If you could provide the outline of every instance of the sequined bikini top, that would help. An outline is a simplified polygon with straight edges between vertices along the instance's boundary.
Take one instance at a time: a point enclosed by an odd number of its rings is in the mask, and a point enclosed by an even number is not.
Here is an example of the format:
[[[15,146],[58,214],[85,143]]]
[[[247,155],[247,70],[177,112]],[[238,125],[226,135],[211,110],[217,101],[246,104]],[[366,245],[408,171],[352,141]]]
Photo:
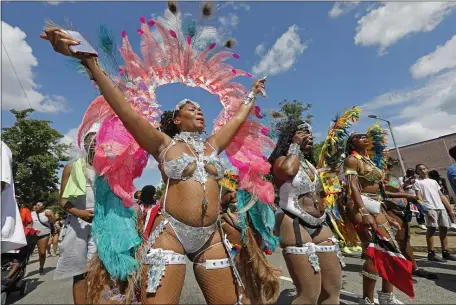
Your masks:
[[[163,169],[168,178],[176,180],[185,180],[192,178],[200,182],[204,181],[206,175],[211,178],[217,180],[224,178],[224,169],[216,150],[206,141],[201,143],[202,145],[207,144],[214,150],[209,156],[202,156],[202,162],[204,163],[204,167],[199,167],[197,163],[199,163],[198,154],[194,154],[197,156],[192,156],[184,152],[181,157],[166,161],[165,159],[165,155],[168,150],[178,142],[175,141],[180,139],[178,138],[170,140],[172,141],[161,153],[160,157]],[[213,165],[216,171],[216,174],[211,174],[207,169],[207,165]],[[192,165],[196,165],[192,173],[188,175],[184,175],[185,171],[189,169]]]
[[[384,172],[376,166],[375,165],[370,159],[364,156],[361,156],[361,158],[356,158],[361,161],[360,164],[360,169],[358,173],[358,176],[370,182],[375,183],[380,183],[384,178]]]
[[[315,168],[311,163],[306,160],[301,162],[300,167],[298,172],[291,182],[286,182],[280,187],[280,191],[281,195],[285,192],[291,192],[296,195],[309,194],[307,193],[320,192],[322,189],[322,187],[317,170]],[[314,174],[315,179],[313,182],[305,169],[306,168],[310,169]]]

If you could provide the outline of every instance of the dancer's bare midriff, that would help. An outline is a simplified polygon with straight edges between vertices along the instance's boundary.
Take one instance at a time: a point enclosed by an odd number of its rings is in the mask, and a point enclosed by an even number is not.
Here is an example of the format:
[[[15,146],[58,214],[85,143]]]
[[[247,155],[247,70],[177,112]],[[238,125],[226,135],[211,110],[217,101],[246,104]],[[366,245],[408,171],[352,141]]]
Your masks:
[[[314,217],[320,218],[325,212],[325,209],[322,202],[320,197],[317,194],[316,196],[309,194],[303,195],[305,196],[300,197],[298,201],[300,205],[304,210],[305,211]],[[315,200],[316,198],[317,202]],[[306,197],[309,196],[311,197]]]
[[[185,180],[170,180],[166,203],[166,212],[179,221],[187,225],[197,227],[209,226],[215,222],[220,214],[219,193],[219,189],[217,181],[209,178],[206,183],[206,198],[208,202],[207,210],[203,217],[203,207],[202,203],[203,197],[203,190],[201,184],[193,179]]]

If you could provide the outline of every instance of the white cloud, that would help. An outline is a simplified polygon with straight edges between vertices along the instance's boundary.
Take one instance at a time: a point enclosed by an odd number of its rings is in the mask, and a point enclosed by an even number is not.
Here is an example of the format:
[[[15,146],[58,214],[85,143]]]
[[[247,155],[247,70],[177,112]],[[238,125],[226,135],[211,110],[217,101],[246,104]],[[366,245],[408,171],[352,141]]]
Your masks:
[[[423,86],[407,90],[388,92],[374,99],[361,107],[367,112],[371,113],[375,109],[375,114],[380,117],[389,118],[392,122],[394,132],[399,145],[404,145],[426,140],[447,134],[452,132],[456,132],[456,70],[454,69],[442,75],[434,77],[427,82]]]
[[[77,142],[78,127],[69,130],[60,141],[61,143],[66,144],[72,145],[72,146],[67,152],[71,159],[78,157],[80,155],[80,151],[78,147]]]
[[[235,10],[244,9],[245,11],[249,11],[250,9],[250,5],[246,3],[242,2],[227,1],[225,3],[217,5],[217,10],[220,10],[227,7],[231,7]]]
[[[361,3],[358,1],[354,1],[352,2],[335,2],[328,14],[330,18],[336,18],[351,11]]]
[[[274,75],[288,71],[296,62],[299,55],[303,53],[308,46],[306,42],[301,42],[298,32],[298,25],[293,25],[288,28],[288,30],[279,37],[271,48],[261,60],[259,63],[253,66],[252,71],[255,75],[263,75],[267,74]]]
[[[262,44],[258,45],[255,49],[255,54],[259,56],[265,55],[264,54],[265,50],[265,46],[263,42]]]
[[[150,170],[157,169],[158,167],[158,163],[155,159],[151,158],[149,158],[148,162],[145,168],[145,170]]]
[[[379,54],[384,54],[386,49],[408,36],[421,32],[432,32],[456,7],[456,2],[388,2],[377,8],[373,9],[358,21],[358,26],[356,29],[355,44],[363,46],[379,46]]]
[[[232,28],[236,27],[239,23],[239,18],[236,14],[232,13],[229,13],[228,16],[223,16],[219,17],[219,21],[222,26],[227,27],[232,27]]]
[[[19,109],[33,108],[39,112],[53,113],[65,111],[65,99],[61,96],[45,96],[37,91],[39,85],[35,83],[34,78],[33,68],[38,66],[38,60],[34,57],[32,48],[26,41],[26,34],[18,27],[13,27],[2,20],[2,48],[3,54],[1,62],[2,66],[2,82],[1,86],[2,98],[2,110]]]
[[[443,45],[437,46],[434,52],[428,54],[420,58],[410,69],[412,76],[417,79],[426,77],[440,72],[446,69],[456,67],[456,35],[455,35]]]
[[[47,4],[51,5],[56,6],[62,3],[62,1],[47,1]]]

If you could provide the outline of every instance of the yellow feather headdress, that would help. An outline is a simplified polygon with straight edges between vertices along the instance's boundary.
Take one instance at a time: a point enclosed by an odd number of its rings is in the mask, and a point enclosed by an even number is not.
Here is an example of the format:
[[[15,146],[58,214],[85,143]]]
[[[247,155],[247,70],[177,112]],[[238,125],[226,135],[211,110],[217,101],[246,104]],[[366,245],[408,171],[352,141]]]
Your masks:
[[[339,164],[345,156],[344,155],[346,141],[349,137],[348,130],[352,125],[352,123],[358,122],[361,111],[361,107],[356,106],[346,111],[341,115],[338,115],[333,121],[330,126],[328,131],[328,135],[323,144],[323,146],[319,156],[318,157],[318,167],[320,168],[328,166],[333,166]]]

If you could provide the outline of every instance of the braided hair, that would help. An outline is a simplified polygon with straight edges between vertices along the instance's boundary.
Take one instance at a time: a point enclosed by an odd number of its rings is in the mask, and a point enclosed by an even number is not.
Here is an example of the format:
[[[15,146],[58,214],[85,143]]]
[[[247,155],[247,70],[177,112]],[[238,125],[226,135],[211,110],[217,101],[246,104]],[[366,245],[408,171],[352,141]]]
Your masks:
[[[176,111],[164,111],[161,117],[160,125],[161,127],[160,129],[166,134],[172,138],[173,137],[177,134],[179,133],[177,126],[174,122]]]
[[[286,156],[290,145],[292,142],[292,140],[298,129],[298,126],[304,123],[304,121],[297,119],[289,119],[289,120],[279,125],[278,128],[280,132],[279,138],[276,146],[274,150],[271,154],[268,160],[271,165],[273,165],[276,159],[282,156]],[[314,157],[313,154],[313,150],[304,155],[304,156],[311,164],[315,165]]]

